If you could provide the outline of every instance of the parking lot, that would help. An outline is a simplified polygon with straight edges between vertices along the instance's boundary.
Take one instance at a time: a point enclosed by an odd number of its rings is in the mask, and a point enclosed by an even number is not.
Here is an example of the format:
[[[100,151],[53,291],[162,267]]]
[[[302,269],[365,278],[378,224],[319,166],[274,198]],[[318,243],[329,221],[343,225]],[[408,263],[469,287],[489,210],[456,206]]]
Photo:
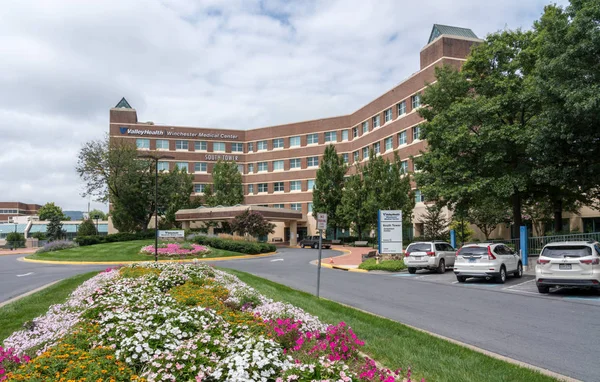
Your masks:
[[[539,293],[535,284],[535,276],[531,274],[524,274],[522,278],[508,277],[504,284],[500,284],[490,280],[471,278],[464,283],[459,283],[456,278],[452,270],[448,270],[443,274],[439,274],[434,271],[424,270],[418,270],[416,274],[410,274],[407,272],[388,274],[379,273],[385,277],[401,278],[413,280],[416,282],[427,282],[441,284],[447,284],[455,287],[483,289],[507,293],[515,293],[551,299],[559,299],[595,305],[600,306],[600,292],[591,290],[564,288],[553,288],[550,293],[545,295]]]

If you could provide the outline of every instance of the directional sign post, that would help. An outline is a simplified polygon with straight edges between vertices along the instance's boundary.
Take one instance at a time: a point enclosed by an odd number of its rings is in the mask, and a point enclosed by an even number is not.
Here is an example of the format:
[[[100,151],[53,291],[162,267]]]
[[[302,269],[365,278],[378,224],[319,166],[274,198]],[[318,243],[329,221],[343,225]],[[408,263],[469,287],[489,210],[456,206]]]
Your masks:
[[[326,231],[327,227],[327,214],[323,213],[317,213],[317,228],[319,231],[319,241],[318,264],[317,287],[316,295],[319,299],[320,291],[320,274],[321,270],[322,248],[322,237],[323,231]]]

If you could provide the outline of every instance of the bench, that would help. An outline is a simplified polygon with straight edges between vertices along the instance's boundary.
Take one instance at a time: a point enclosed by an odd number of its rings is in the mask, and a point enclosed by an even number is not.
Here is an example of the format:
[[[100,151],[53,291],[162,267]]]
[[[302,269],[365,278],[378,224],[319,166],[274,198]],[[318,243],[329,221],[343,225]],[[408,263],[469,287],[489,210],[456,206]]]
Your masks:
[[[364,247],[368,246],[368,241],[355,241],[354,244],[355,247]]]
[[[363,262],[370,258],[375,258],[377,254],[377,251],[374,250],[362,255],[362,262]]]

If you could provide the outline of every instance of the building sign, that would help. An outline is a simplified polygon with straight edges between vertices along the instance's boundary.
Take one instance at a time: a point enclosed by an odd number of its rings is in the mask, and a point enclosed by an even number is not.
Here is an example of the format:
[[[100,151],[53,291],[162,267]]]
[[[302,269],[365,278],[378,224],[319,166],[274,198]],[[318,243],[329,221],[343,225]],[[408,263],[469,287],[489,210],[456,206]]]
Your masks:
[[[317,216],[317,229],[320,230],[326,230],[327,228],[327,214],[323,213],[318,213]]]
[[[238,161],[239,157],[240,156],[235,155],[231,155],[213,154],[205,154],[204,159],[204,160],[209,161],[216,161],[220,160],[229,161]]]
[[[380,254],[402,254],[402,211],[398,210],[379,210],[378,215],[378,228],[379,250]]]
[[[223,139],[231,139],[235,140],[239,139],[239,136],[234,134],[214,133],[196,132],[198,133],[166,130],[155,130],[147,129],[131,128],[122,126],[119,128],[122,135],[152,136],[195,138]]]
[[[185,238],[185,231],[183,230],[159,230],[158,233],[158,237],[161,238]]]

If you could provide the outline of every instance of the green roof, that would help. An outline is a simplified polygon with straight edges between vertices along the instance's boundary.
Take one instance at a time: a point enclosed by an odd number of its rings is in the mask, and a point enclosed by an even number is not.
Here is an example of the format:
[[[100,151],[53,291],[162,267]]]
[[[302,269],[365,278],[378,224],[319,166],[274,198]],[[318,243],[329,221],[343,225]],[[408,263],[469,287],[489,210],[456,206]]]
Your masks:
[[[473,38],[477,39],[478,37],[471,29],[451,26],[436,24],[434,24],[432,29],[428,43],[430,43],[438,37],[442,35],[448,35],[462,37]]]
[[[121,108],[132,109],[132,108],[126,99],[123,97],[115,107],[116,108]]]

